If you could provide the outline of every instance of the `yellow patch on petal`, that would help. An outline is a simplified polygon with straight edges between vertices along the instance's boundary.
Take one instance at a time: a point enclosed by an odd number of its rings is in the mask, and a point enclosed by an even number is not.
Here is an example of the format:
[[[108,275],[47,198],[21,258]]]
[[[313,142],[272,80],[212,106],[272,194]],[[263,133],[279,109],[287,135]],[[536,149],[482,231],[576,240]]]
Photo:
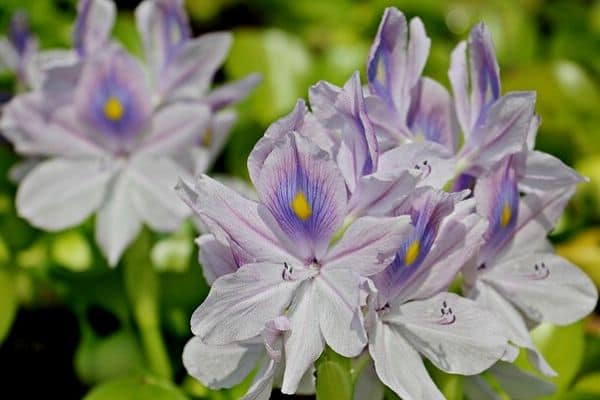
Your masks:
[[[505,203],[502,212],[500,220],[501,225],[503,228],[507,227],[510,222],[511,222],[512,216],[512,211],[508,203]]]
[[[104,113],[107,118],[112,121],[116,121],[120,120],[123,116],[125,110],[122,104],[119,99],[111,95],[107,100],[104,105]]]
[[[298,191],[294,197],[291,203],[291,207],[293,211],[298,218],[303,221],[307,220],[312,214],[312,210],[310,205],[305,195],[302,191]]]
[[[376,73],[376,80],[384,84],[386,83],[386,72],[385,65],[382,59],[381,59],[377,62]]]
[[[406,252],[404,262],[405,265],[408,266],[414,263],[419,255],[420,249],[420,241],[418,240],[414,240],[409,246]]]

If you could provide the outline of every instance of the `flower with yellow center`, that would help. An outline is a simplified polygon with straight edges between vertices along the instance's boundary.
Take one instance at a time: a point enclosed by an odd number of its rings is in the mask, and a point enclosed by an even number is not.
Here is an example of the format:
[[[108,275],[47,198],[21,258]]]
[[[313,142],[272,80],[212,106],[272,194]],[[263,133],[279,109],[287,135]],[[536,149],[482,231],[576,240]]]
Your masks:
[[[312,209],[305,195],[302,191],[298,191],[294,197],[291,203],[291,207],[294,213],[300,220],[305,221],[312,215]]]
[[[104,113],[107,118],[112,121],[116,121],[120,120],[123,116],[125,110],[122,104],[119,99],[114,96],[110,96],[107,100],[104,105]]]

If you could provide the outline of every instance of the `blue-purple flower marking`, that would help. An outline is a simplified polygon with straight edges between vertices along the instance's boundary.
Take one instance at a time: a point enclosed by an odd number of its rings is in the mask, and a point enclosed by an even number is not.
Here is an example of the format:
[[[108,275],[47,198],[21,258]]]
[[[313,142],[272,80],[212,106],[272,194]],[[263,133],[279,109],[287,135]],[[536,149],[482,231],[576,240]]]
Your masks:
[[[16,12],[10,22],[9,29],[9,39],[12,44],[16,50],[19,56],[24,56],[30,41],[31,37],[27,16],[24,12]]]
[[[169,65],[175,55],[190,38],[191,37],[191,33],[186,15],[184,13],[180,2],[166,1],[157,1],[156,4],[163,17],[163,23],[162,30],[163,38],[166,49],[165,65]]]

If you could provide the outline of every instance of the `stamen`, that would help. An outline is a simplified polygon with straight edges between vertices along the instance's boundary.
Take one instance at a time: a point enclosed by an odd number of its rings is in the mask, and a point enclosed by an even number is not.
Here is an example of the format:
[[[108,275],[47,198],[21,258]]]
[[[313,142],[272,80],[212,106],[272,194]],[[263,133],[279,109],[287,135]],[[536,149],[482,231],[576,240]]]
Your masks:
[[[312,210],[310,205],[305,195],[302,191],[298,191],[295,196],[291,203],[291,207],[294,213],[300,220],[305,221],[312,215]]]
[[[107,118],[112,121],[116,121],[120,120],[123,116],[124,112],[124,108],[119,99],[114,96],[110,96],[107,100],[104,105],[104,113]]]

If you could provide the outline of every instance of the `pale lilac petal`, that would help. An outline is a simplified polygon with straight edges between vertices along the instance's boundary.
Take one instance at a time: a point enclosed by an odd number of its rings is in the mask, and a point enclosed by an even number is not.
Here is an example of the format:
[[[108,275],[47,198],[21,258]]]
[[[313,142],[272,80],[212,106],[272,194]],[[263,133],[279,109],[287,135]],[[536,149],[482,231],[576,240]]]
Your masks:
[[[350,270],[362,276],[370,276],[385,269],[393,260],[397,251],[408,236],[411,231],[410,219],[407,215],[398,217],[362,217],[353,222],[338,242],[330,250],[323,261],[324,269],[332,270],[337,269],[346,271]]]
[[[210,286],[219,277],[236,271],[239,268],[233,256],[231,249],[228,244],[223,243],[216,239],[214,235],[210,234],[203,234],[195,241],[199,248],[199,261],[202,267],[205,280]]]
[[[453,102],[447,90],[440,83],[428,78],[421,78],[412,91],[411,105],[407,117],[407,124],[416,140],[421,138],[441,144],[448,149],[451,154],[455,153],[457,149],[459,128],[456,120]]]
[[[441,293],[427,300],[409,302],[398,307],[394,306],[383,317],[384,321],[394,324],[404,337],[421,353],[431,361],[437,367],[447,372],[468,375],[481,373],[500,359],[504,354],[508,339],[504,328],[491,312],[483,310],[473,301],[451,293]]]
[[[444,147],[437,143],[431,142],[422,142],[416,143],[404,144],[382,154],[379,159],[379,164],[378,173],[392,173],[403,170],[414,169],[419,175],[420,182],[417,186],[430,186],[438,189],[442,189],[448,181],[454,178],[455,172],[455,160]]]
[[[281,389],[283,394],[294,394],[298,387],[304,375],[323,352],[325,345],[325,340],[320,332],[319,319],[321,306],[318,302],[317,290],[316,285],[311,282],[305,282],[296,293],[295,299],[287,314],[292,323],[291,330],[284,336],[284,345],[286,358],[285,369]]]
[[[478,400],[482,399],[491,400],[502,400],[502,398],[489,384],[483,377],[482,375],[466,376],[463,381],[463,387],[464,393],[467,399],[472,400]]]
[[[152,112],[151,93],[141,66],[136,60],[120,49],[110,49],[84,64],[80,79],[74,95],[75,106],[79,116],[95,130],[99,140],[121,143],[125,141],[131,141],[147,124]]]
[[[319,259],[325,251],[334,232],[341,227],[345,214],[347,196],[343,178],[337,166],[326,152],[322,150],[301,135],[289,135],[283,141],[279,141],[265,161],[256,187],[262,201],[282,230],[297,249],[296,253],[308,260],[315,258]]]
[[[458,120],[466,139],[470,135],[472,126],[471,123],[471,105],[469,95],[469,74],[467,62],[467,41],[461,41],[452,52],[450,66],[448,74],[454,96],[455,106]]]
[[[419,175],[411,170],[399,170],[394,174],[390,172],[373,174],[359,178],[354,192],[351,196],[348,208],[348,214],[356,217],[364,215],[377,216],[389,216],[392,212],[414,188],[419,181]]]
[[[44,105],[44,98],[38,91],[18,96],[3,107],[3,113],[0,126],[4,137],[11,141],[20,154],[31,156],[62,156],[77,157],[104,156],[104,150],[86,134],[85,128],[81,125],[70,107],[62,107],[52,114],[48,114]]]
[[[541,123],[541,118],[540,116],[536,114],[532,119],[528,130],[527,139],[527,149],[529,150],[533,150],[535,146],[535,143],[538,129]]]
[[[467,167],[478,168],[486,170],[491,168],[506,156],[521,151],[526,143],[529,126],[534,114],[535,92],[512,92],[502,97],[491,105],[485,119],[475,128],[459,155],[462,163]]]
[[[78,84],[82,68],[84,64],[75,51],[69,50],[48,50],[37,53],[31,64],[33,65],[30,70],[30,81],[33,87],[40,88],[45,93],[47,105],[51,108],[55,108],[60,105],[72,102],[74,92]]]
[[[184,201],[201,219],[204,224],[208,225],[214,235],[220,240],[229,242],[238,266],[251,262],[271,261],[276,262],[288,262],[292,263],[297,260],[286,249],[265,223],[259,214],[259,204],[247,199],[213,179],[204,175],[199,178],[195,189],[180,181],[177,188],[180,196]]]
[[[580,269],[561,257],[550,253],[533,253],[504,261],[502,264],[491,267],[488,271],[479,277],[494,287],[521,310],[527,317],[535,321],[565,325],[575,322],[592,312],[596,304],[598,295],[594,284]]]
[[[198,336],[207,344],[225,344],[252,338],[260,334],[264,328],[266,322],[284,314],[284,312],[290,305],[298,287],[306,277],[306,273],[297,268],[291,272],[282,264],[262,263],[244,265],[234,273],[222,276],[214,282],[207,298],[193,313],[191,323],[193,333]]]
[[[127,173],[121,173],[110,185],[104,201],[97,214],[95,226],[95,234],[96,240],[108,260],[109,265],[115,266],[118,262],[125,249],[132,243],[142,228],[142,222],[137,212],[131,197],[131,191],[132,183]]]
[[[513,399],[534,399],[554,394],[556,388],[554,384],[531,373],[523,370],[510,363],[504,362],[499,362],[491,367],[489,371],[505,392]]]
[[[165,158],[139,156],[130,161],[130,166],[127,171],[131,178],[131,196],[136,209],[143,221],[149,225],[154,231],[169,232],[176,230],[184,219],[190,214],[190,210],[175,194],[175,186],[181,174],[181,170],[172,160]]]
[[[99,50],[109,41],[112,28],[115,21],[116,13],[116,7],[112,0],[80,0],[78,4],[78,16],[73,33],[74,46],[81,57],[94,54]]]
[[[197,102],[191,103],[175,103],[164,107],[157,111],[154,116],[149,134],[145,137],[140,147],[137,151],[140,153],[158,155],[177,155],[199,142],[202,137],[206,132],[211,121],[210,108],[204,104]]]
[[[467,288],[466,293],[468,297],[475,300],[482,308],[490,311],[500,321],[508,333],[510,342],[518,346],[527,349],[529,361],[539,370],[543,373],[549,376],[556,376],[556,372],[551,367],[536,348],[531,338],[523,317],[508,300],[501,295],[498,291],[485,282],[477,281],[474,287]]]
[[[269,400],[271,396],[275,371],[276,373],[277,363],[273,360],[267,360],[261,367],[256,374],[250,387],[244,396],[239,400]]]
[[[253,89],[259,85],[262,79],[261,75],[257,73],[254,73],[242,79],[219,87],[208,94],[204,97],[203,101],[209,105],[211,109],[216,111],[236,103],[247,97]]]
[[[370,51],[367,67],[367,75],[371,92],[379,96],[405,120],[408,113],[409,103],[405,100],[410,98],[410,91],[416,84],[425,65],[430,46],[430,40],[426,35],[422,22],[417,18],[412,19],[409,27],[404,15],[395,8],[390,7],[385,10],[375,39]]]
[[[232,41],[231,34],[224,32],[216,32],[202,35],[186,43],[182,49],[177,52],[170,66],[158,82],[160,95],[167,101],[172,101],[180,99],[199,99],[204,96],[212,81],[214,74],[222,63],[228,51]]]
[[[183,363],[188,373],[211,389],[229,388],[242,382],[257,365],[261,357],[264,357],[264,348],[260,342],[252,341],[222,345],[206,345],[200,338],[196,336],[189,340],[183,351]]]
[[[374,364],[370,361],[364,368],[357,380],[354,389],[353,400],[384,400],[385,388],[380,381],[375,370]]]
[[[11,71],[17,71],[19,59],[18,54],[13,46],[8,39],[4,38],[0,38],[0,71],[3,69],[7,69]]]
[[[390,109],[383,99],[375,95],[365,95],[365,104],[369,118],[375,128],[379,149],[381,153],[395,148],[406,143],[410,143],[412,138],[410,130],[406,125],[406,120],[401,118],[393,109]]]
[[[57,158],[40,164],[22,181],[17,193],[16,202],[18,213],[32,224],[43,229],[54,231],[63,229],[80,223],[98,208],[103,202],[107,185],[109,181],[115,172],[115,166],[105,164],[100,160],[95,159],[79,160],[72,160]]]
[[[191,36],[191,32],[187,16],[184,9],[184,0],[148,0],[140,3],[135,12],[136,25],[141,37],[147,62],[151,66],[154,76],[158,79],[166,66],[172,62],[178,51],[187,43]]]
[[[525,173],[524,177],[519,182],[519,187],[526,192],[535,191],[551,191],[559,189],[564,189],[585,181],[585,178],[566,165],[559,159],[549,154],[539,151],[529,151],[527,154]]]
[[[323,268],[318,278],[315,279],[315,294],[318,298],[319,310],[319,324],[321,333],[326,343],[337,353],[345,357],[354,357],[359,355],[367,344],[367,338],[362,319],[359,300],[359,290],[360,276],[354,272],[346,270],[332,270]]]
[[[375,364],[375,369],[380,380],[398,395],[406,399],[421,399],[441,400],[445,398],[436,386],[426,370],[420,355],[404,337],[396,327],[383,322],[378,317],[370,333],[369,352]]]

